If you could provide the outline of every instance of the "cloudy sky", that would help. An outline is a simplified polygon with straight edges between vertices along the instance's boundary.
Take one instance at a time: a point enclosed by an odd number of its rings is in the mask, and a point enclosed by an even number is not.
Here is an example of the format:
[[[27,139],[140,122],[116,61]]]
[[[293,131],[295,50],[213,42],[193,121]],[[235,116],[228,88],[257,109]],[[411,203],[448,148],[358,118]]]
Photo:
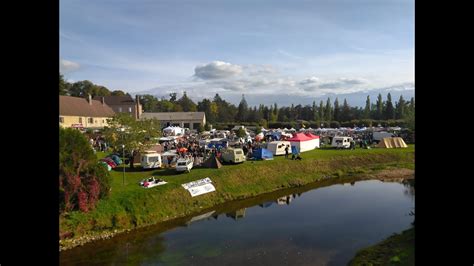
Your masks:
[[[119,89],[132,93],[149,93],[159,96],[185,91],[193,99],[212,98],[217,92],[225,99],[237,104],[243,93],[250,105],[276,102],[282,105],[308,103],[315,99],[331,97],[347,97],[349,102],[353,99],[380,91],[390,91],[412,97],[414,89],[414,0],[238,0],[60,0],[60,70],[70,82],[86,79],[114,90]]]

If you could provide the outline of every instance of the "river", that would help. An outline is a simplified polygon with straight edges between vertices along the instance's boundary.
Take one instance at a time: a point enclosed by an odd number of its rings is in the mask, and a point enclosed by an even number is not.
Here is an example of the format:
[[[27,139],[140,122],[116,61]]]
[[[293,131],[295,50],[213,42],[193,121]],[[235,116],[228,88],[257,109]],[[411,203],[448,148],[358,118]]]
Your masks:
[[[166,222],[140,229],[106,240],[97,241],[60,253],[60,265],[346,265],[359,249],[372,245],[386,238],[394,233],[398,233],[410,227],[414,217],[409,214],[414,208],[414,190],[407,180],[395,182],[385,182],[377,180],[366,180],[348,183],[328,185],[324,187],[304,187],[284,190],[260,196],[256,198],[229,203],[210,210],[205,210],[197,215]]]

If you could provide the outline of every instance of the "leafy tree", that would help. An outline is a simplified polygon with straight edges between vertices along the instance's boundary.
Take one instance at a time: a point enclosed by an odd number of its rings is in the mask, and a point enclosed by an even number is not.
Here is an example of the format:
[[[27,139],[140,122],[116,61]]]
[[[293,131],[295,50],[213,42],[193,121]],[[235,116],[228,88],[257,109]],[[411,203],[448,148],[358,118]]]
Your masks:
[[[104,129],[104,135],[106,139],[110,144],[114,151],[118,152],[122,150],[122,145],[125,145],[125,150],[130,153],[135,150],[138,151],[143,151],[147,149],[152,145],[156,143],[155,138],[160,136],[160,123],[155,119],[137,120],[125,113],[119,113],[109,120],[109,127]]]
[[[197,128],[198,133],[200,133],[204,131],[205,131],[205,127],[201,124],[199,124],[198,130]]]
[[[126,96],[127,94],[121,90],[115,90],[111,92],[110,95],[113,96]]]
[[[177,101],[177,105],[179,105],[182,109],[182,111],[187,112],[193,112],[197,111],[197,105],[188,97],[187,96],[186,92],[183,92],[183,96]]]
[[[142,105],[144,113],[145,112],[157,112],[158,110],[158,100],[155,96],[148,94],[144,95],[142,95],[140,101]]]
[[[177,93],[174,92],[169,94],[170,98],[169,101],[173,103],[176,102],[177,98]]]
[[[98,85],[96,85],[91,82],[87,80],[82,81],[74,82],[70,88],[69,92],[71,96],[80,97],[84,97],[82,98],[88,97],[89,93],[92,97],[99,96],[107,96],[111,94],[111,93],[106,87]]]
[[[242,127],[237,131],[237,135],[240,139],[241,138],[246,136],[246,132]]]
[[[107,170],[104,166],[99,165],[96,157],[89,142],[83,134],[76,129],[66,128],[68,129],[60,128],[59,131],[59,190],[60,212],[79,210],[86,212],[94,208],[98,200],[109,195],[111,179]]]
[[[63,76],[61,73],[59,76],[59,95],[68,95],[68,94],[71,84],[65,81]]]

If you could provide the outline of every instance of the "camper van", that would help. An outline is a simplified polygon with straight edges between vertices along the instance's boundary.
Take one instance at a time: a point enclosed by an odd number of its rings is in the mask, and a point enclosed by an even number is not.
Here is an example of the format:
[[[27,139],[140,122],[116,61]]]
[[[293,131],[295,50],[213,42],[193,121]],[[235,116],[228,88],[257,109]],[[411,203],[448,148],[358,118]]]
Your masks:
[[[289,153],[291,153],[291,145],[289,141],[273,141],[267,144],[267,149],[273,153],[273,155],[285,155],[285,147],[288,146],[289,146]]]
[[[155,151],[145,151],[145,152],[141,154],[141,160],[140,158],[141,164],[141,166],[145,169],[152,169],[161,168],[162,162],[160,154]]]
[[[242,149],[240,148],[225,148],[227,149],[223,149],[222,152],[221,158],[223,162],[234,163],[243,163],[246,159],[245,155]]]
[[[193,160],[188,158],[181,158],[177,160],[176,167],[176,171],[181,172],[185,172],[183,171],[190,172],[193,166]]]
[[[350,144],[353,139],[352,137],[336,136],[335,136],[332,141],[332,142],[331,146],[337,148],[337,149],[350,148]]]

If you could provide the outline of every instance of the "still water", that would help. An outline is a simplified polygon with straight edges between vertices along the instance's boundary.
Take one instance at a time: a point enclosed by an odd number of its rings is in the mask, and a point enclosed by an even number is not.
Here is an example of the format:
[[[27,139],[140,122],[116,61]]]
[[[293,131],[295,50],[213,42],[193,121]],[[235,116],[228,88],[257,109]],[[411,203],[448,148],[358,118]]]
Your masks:
[[[377,180],[371,180],[341,184],[329,185],[325,187],[306,187],[295,189],[289,189],[251,199],[227,204],[192,217],[187,217],[145,228],[107,240],[99,241],[60,253],[60,265],[346,265],[359,249],[372,245],[395,233],[400,232],[410,227],[414,217],[408,214],[414,209],[414,189],[406,180],[399,182],[384,182]]]

